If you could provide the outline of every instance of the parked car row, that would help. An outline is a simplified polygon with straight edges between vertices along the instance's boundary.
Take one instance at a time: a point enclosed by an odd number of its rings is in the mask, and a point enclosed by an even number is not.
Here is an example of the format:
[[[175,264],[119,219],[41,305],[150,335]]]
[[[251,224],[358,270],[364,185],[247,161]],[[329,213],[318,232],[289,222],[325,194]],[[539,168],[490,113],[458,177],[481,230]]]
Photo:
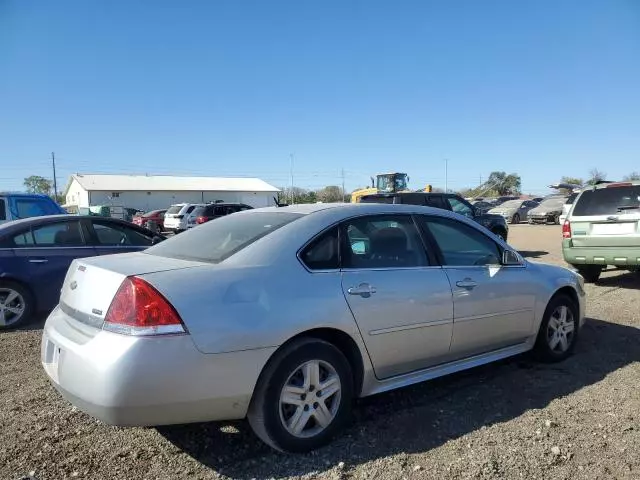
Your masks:
[[[140,220],[133,219],[140,224],[148,223],[151,220],[155,221],[162,230],[176,233],[180,233],[201,224],[216,218],[253,208],[251,206],[237,203],[228,203],[216,202],[218,203],[202,204],[183,203],[172,205],[166,210],[156,210],[140,216]]]

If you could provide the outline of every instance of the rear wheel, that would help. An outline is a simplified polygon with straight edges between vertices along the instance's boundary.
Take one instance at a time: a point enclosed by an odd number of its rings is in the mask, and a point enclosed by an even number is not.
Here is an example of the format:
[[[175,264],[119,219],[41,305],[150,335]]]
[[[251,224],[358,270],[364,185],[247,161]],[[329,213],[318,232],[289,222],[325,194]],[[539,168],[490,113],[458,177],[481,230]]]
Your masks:
[[[578,272],[584,278],[586,283],[593,283],[597,282],[602,272],[602,267],[595,265],[579,265],[574,267]]]
[[[0,284],[0,330],[6,330],[16,328],[25,323],[32,315],[34,310],[35,304],[32,294],[28,289],[17,283],[3,280]]]
[[[521,220],[519,214],[516,213],[513,217],[512,220],[512,224],[519,224]]]
[[[558,215],[554,216],[553,222],[555,225],[559,225],[560,223],[560,217],[561,216]]]
[[[315,338],[302,338],[288,345],[271,360],[261,375],[248,411],[248,421],[259,438],[276,450],[288,452],[306,452],[317,448],[329,442],[335,433],[341,429],[349,418],[354,391],[351,367],[342,352],[330,343]]]
[[[578,307],[570,297],[561,294],[552,298],[547,307],[538,335],[534,348],[534,352],[537,358],[545,362],[557,362],[565,359],[572,354],[578,337],[579,325],[579,314]]]

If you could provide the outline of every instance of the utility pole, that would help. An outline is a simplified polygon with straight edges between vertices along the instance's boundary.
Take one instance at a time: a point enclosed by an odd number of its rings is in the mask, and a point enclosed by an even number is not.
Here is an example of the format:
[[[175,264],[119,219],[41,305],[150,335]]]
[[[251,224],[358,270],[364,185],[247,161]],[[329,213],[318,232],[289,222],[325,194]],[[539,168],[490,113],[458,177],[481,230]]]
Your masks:
[[[448,159],[445,158],[445,193],[448,193]]]
[[[345,201],[345,174],[344,169],[343,167],[341,171],[342,181],[342,203],[346,202]]]
[[[54,200],[57,202],[57,180],[56,173],[55,156],[54,152],[51,152],[52,163],[53,171]]]
[[[294,158],[292,152],[290,155],[290,204],[292,205],[294,204],[293,179],[293,166]]]

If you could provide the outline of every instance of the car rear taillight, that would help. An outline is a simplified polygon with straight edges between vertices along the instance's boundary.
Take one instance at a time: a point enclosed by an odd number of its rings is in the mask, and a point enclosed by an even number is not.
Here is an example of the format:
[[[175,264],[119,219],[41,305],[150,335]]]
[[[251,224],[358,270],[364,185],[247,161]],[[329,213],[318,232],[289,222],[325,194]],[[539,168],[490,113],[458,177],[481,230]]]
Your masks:
[[[143,279],[136,277],[127,277],[120,286],[110,305],[105,318],[103,329],[117,333],[131,335],[152,335],[186,333],[183,322],[173,307],[156,289]]]
[[[563,236],[563,238],[568,239],[570,239],[572,236],[571,228],[569,220],[565,220],[562,230]]]
[[[206,223],[207,219],[206,217],[200,216],[196,218],[196,222],[197,224],[201,224]]]

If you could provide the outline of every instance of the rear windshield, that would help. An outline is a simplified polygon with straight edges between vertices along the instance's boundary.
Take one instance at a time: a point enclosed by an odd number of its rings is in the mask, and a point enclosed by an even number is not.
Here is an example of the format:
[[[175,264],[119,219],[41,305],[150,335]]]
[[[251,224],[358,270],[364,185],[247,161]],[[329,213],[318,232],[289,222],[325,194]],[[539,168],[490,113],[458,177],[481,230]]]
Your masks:
[[[393,204],[394,202],[394,197],[392,196],[365,196],[361,198],[360,202],[363,203],[374,203],[389,204]]]
[[[145,218],[147,218],[158,215],[163,211],[161,210],[155,210],[146,213],[142,215]]]
[[[173,237],[146,250],[148,254],[181,259],[217,263],[222,261],[238,252],[252,243],[304,215],[300,214],[281,212],[248,212],[240,214],[224,216],[201,225],[184,233]]]
[[[174,214],[179,213],[184,206],[185,205],[173,205],[165,212],[168,214]]]
[[[636,212],[640,207],[640,184],[635,186],[613,187],[584,191],[576,203],[573,210],[573,216],[617,215],[626,211],[632,211]]]

